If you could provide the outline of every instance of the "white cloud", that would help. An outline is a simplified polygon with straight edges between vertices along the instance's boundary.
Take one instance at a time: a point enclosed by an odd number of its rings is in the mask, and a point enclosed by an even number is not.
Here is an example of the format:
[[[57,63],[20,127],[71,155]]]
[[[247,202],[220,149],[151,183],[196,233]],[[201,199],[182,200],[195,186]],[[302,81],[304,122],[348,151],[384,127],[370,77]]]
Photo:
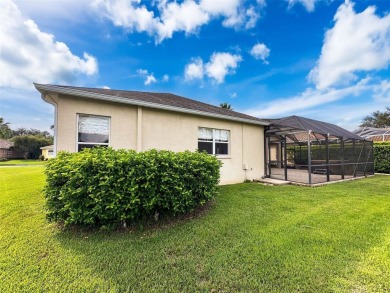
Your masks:
[[[154,73],[149,73],[148,70],[144,69],[139,69],[135,72],[137,72],[137,75],[143,78],[144,78],[144,85],[151,85],[152,83],[156,83],[158,82],[156,78],[154,77]]]
[[[203,79],[204,73],[204,67],[203,62],[201,58],[193,58],[191,63],[187,64],[185,68],[185,80],[188,81],[199,79]]]
[[[382,80],[380,84],[377,85],[374,89],[374,93],[373,98],[374,98],[376,102],[386,102],[390,103],[390,80]]]
[[[200,2],[192,0],[185,0],[181,2],[164,0],[149,1],[150,9],[139,0],[95,0],[93,5],[96,12],[111,20],[117,26],[123,27],[131,32],[144,32],[155,37],[156,43],[161,43],[163,40],[171,38],[175,32],[183,32],[187,35],[197,33],[202,26],[207,24],[212,19],[219,18],[223,19],[222,24],[227,27],[250,29],[254,27],[259,18],[259,14],[257,10],[264,6],[264,2],[260,0],[257,4],[258,9],[253,5],[246,7],[242,1],[238,0],[201,0]]]
[[[259,44],[254,45],[251,50],[250,53],[255,59],[260,59],[266,64],[268,64],[268,61],[266,60],[269,56],[270,52],[270,50],[266,45],[262,43],[257,43]]]
[[[218,84],[223,83],[226,75],[235,73],[235,69],[239,66],[238,65],[242,60],[242,56],[223,52],[217,52],[212,54],[208,63],[204,64],[202,58],[193,58],[191,63],[187,64],[185,68],[185,80],[188,81],[199,79],[203,79],[204,75],[205,75],[214,80]]]
[[[374,86],[369,84],[370,79],[364,79],[355,85],[339,89],[327,89],[321,90],[310,88],[306,89],[303,93],[291,98],[274,100],[267,104],[262,104],[255,108],[244,111],[250,115],[264,118],[278,117],[295,113],[299,111],[339,100],[349,96],[356,96],[366,91],[373,90]]]
[[[239,62],[242,61],[242,57],[239,55],[235,55],[227,53],[214,53],[211,57],[209,62],[205,65],[205,71],[207,76],[215,80],[218,84],[223,83],[226,75],[236,73],[234,71],[237,67]]]
[[[55,37],[50,34],[42,32],[33,21],[24,17],[16,5],[10,0],[2,0],[0,3],[0,18],[3,24],[0,26],[1,52],[0,66],[2,73],[0,76],[0,86],[4,87],[23,88],[32,88],[32,81],[44,83],[72,83],[80,74],[90,76],[98,72],[98,66],[96,58],[86,53],[81,57],[72,54],[72,53],[65,43],[55,41]]]
[[[315,4],[320,0],[286,0],[288,3],[290,8],[296,4],[298,3],[304,6],[307,11],[310,12],[314,11],[315,7]]]
[[[108,86],[103,86],[100,88],[105,89],[110,89],[110,87]]]
[[[168,82],[169,80],[169,75],[165,74],[164,74],[162,78],[163,83],[164,82]]]
[[[233,99],[237,97],[237,93],[235,92],[232,93],[231,94],[230,92],[229,97]]]
[[[157,81],[152,72],[151,74],[147,75],[144,83],[145,85],[149,85],[153,83],[156,83]]]
[[[356,13],[353,7],[353,3],[348,1],[340,6],[334,18],[335,24],[333,28],[329,29],[326,33],[321,54],[316,66],[309,74],[309,79],[314,82],[318,89],[324,89],[328,87],[340,85],[347,85],[352,81],[357,79],[357,73],[388,68],[390,61],[390,14],[380,17],[375,14],[376,11],[374,6],[369,7],[361,13]]]

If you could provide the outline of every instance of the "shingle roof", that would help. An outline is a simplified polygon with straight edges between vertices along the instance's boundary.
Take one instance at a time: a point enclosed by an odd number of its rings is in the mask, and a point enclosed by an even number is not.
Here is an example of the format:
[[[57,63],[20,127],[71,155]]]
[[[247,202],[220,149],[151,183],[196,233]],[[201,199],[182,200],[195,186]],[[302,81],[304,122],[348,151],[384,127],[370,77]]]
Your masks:
[[[136,91],[115,90],[111,89],[78,87],[70,86],[52,85],[34,84],[37,89],[43,94],[47,92],[54,92],[76,96],[99,99],[102,100],[109,100],[115,102],[133,104],[148,107],[157,108],[181,112],[191,113],[197,115],[213,116],[214,117],[232,120],[236,120],[263,125],[269,125],[268,121],[238,112],[222,108],[187,98],[169,93],[144,92]]]
[[[6,140],[1,140],[0,138],[0,149],[8,149],[14,146],[14,143],[10,141]]]
[[[312,119],[307,118],[298,116],[289,116],[278,120],[274,120],[271,127],[270,132],[286,132],[296,130],[303,130],[310,131],[321,134],[329,134],[333,136],[346,138],[349,139],[357,139],[362,140],[363,138],[356,134],[346,130],[336,125],[329,123]]]

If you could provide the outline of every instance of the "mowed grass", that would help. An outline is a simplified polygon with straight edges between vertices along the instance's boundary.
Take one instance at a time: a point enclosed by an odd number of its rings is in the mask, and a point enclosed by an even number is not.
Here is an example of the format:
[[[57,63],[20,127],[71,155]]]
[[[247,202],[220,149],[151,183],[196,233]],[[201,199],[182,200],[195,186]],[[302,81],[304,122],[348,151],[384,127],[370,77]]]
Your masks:
[[[1,162],[0,161],[0,166],[4,166],[21,165],[44,165],[48,162],[46,161],[37,160],[27,159],[13,159]]]
[[[96,232],[64,231],[45,221],[43,188],[45,178],[43,173],[44,167],[0,167],[0,292],[124,292],[128,291],[151,292],[192,292],[199,291],[230,292],[390,292],[390,177],[383,176],[313,188],[290,186],[265,186],[257,184],[242,184],[220,187],[220,193],[211,209],[199,218],[179,222],[164,228],[123,232]]]

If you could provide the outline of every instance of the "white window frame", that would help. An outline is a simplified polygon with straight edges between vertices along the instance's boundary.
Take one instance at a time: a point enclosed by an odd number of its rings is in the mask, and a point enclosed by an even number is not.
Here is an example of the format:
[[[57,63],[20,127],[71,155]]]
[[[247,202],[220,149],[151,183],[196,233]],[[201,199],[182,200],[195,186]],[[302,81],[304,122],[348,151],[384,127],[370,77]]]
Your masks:
[[[109,116],[100,115],[81,113],[77,113],[76,126],[76,152],[78,152],[78,148],[79,144],[88,145],[98,145],[105,146],[109,147],[111,143],[111,117]],[[79,117],[82,116],[99,117],[108,118],[108,126],[109,130],[108,137],[108,143],[102,143],[84,142],[80,142],[78,141],[79,127]]]
[[[203,127],[199,126],[198,129],[198,143],[201,142],[213,143],[212,144],[212,154],[209,154],[219,157],[229,157],[231,152],[231,131],[227,129],[219,129],[207,127]],[[199,139],[199,130],[200,128],[211,129],[213,132],[213,137],[212,141]],[[227,131],[228,133],[228,140],[229,141],[225,142],[216,141],[215,136],[216,138],[215,132],[220,130]],[[228,145],[228,153],[226,154],[215,154],[216,147],[216,143],[223,143]]]

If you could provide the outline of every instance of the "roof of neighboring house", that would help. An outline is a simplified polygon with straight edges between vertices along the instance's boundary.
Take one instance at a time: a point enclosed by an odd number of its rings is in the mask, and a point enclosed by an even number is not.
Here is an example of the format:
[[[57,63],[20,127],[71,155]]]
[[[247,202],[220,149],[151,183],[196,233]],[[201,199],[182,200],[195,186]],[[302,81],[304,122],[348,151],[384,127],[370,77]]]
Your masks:
[[[268,121],[238,112],[226,109],[176,95],[169,93],[143,92],[137,91],[130,91],[96,88],[91,88],[43,84],[38,84],[34,83],[35,87],[44,95],[51,92],[79,97],[134,105],[186,113],[217,118],[243,122],[261,125],[269,125]]]
[[[367,139],[367,140],[376,141],[390,141],[390,128],[379,128],[367,127],[363,127],[365,128],[360,128],[354,131],[354,133],[359,135]]]
[[[14,147],[14,142],[8,141],[9,140],[4,140],[0,139],[0,149],[8,149],[12,147]]]
[[[40,147],[41,150],[53,150],[53,145],[50,145],[46,146]]]
[[[312,119],[307,118],[298,116],[291,116],[283,118],[272,120],[272,124],[267,132],[269,133],[282,134],[280,133],[287,134],[299,130],[311,131],[315,133],[326,135],[327,134],[337,137],[342,137],[348,139],[356,139],[361,140],[365,139],[356,134],[346,130],[336,125],[329,123]]]

